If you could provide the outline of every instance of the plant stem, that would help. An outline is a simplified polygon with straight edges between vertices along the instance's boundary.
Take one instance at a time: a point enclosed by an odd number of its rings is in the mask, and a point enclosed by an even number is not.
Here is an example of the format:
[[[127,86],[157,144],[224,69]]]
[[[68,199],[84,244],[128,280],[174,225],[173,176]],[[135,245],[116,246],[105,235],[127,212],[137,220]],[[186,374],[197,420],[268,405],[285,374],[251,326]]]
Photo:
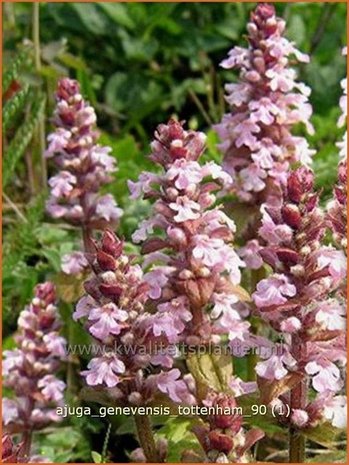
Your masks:
[[[298,429],[291,425],[289,429],[289,463],[303,463],[305,460],[305,437]],[[290,403],[291,413],[293,409],[305,409],[307,398],[307,380],[303,379],[291,390],[290,397]],[[292,336],[292,342],[291,352],[297,361],[305,348],[297,336]]]
[[[82,234],[84,247],[84,251],[88,253],[92,253],[94,252],[94,248],[91,236],[91,230],[90,228],[86,226],[82,226]]]
[[[26,460],[26,462],[27,462],[30,456],[32,439],[32,430],[29,430],[24,432],[22,437],[23,447],[23,456]]]
[[[34,48],[34,61],[36,70],[38,74],[41,72],[40,41],[40,3],[33,3],[32,28]],[[44,155],[45,147],[45,126],[44,115],[42,115],[38,123],[38,135],[40,155],[41,165],[41,176],[42,186],[45,190],[47,186],[47,171],[46,160]]]
[[[160,458],[159,458],[153,434],[151,422],[148,416],[139,415],[135,415],[135,421],[139,442],[142,448],[147,461],[147,463],[157,463],[161,462]]]

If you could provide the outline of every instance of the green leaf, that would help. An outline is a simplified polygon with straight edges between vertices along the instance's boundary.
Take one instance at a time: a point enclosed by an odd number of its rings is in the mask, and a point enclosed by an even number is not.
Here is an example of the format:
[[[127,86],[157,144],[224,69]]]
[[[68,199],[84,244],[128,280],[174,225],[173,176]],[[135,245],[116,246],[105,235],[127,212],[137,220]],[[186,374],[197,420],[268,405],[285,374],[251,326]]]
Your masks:
[[[338,439],[340,435],[345,433],[345,430],[334,427],[330,422],[325,422],[316,426],[316,427],[303,430],[303,433],[307,438],[316,443],[329,448],[333,447],[335,443]]]
[[[102,463],[102,458],[101,454],[95,451],[91,451],[91,456],[93,460],[94,463]]]
[[[179,417],[174,418],[170,418],[166,421],[165,425],[158,430],[157,436],[164,437],[168,442],[168,450],[167,463],[177,463],[181,462],[181,456],[184,451],[191,450],[200,452],[201,448],[196,437],[191,431],[194,425],[200,423],[200,419],[194,419]]]
[[[109,25],[106,17],[103,13],[98,7],[98,4],[90,3],[71,3],[69,6],[76,12],[79,18],[88,31],[90,31],[94,35],[107,35],[109,32]]]
[[[103,10],[106,15],[115,23],[119,25],[124,26],[129,29],[133,30],[135,28],[135,24],[128,12],[128,6],[121,3],[98,3],[98,7]]]
[[[194,354],[189,356],[187,359],[187,364],[190,371],[196,381],[200,393],[199,397],[204,398],[208,389],[212,389],[217,392],[225,392],[229,390],[229,385],[233,372],[232,356],[228,355],[207,354],[199,355]]]

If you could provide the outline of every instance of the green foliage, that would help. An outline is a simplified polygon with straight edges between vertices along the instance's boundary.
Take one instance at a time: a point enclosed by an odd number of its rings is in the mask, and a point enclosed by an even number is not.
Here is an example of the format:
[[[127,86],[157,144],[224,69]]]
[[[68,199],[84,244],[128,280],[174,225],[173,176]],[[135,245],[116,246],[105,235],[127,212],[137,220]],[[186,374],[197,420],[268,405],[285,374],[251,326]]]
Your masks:
[[[43,280],[53,272],[59,271],[61,258],[63,254],[72,250],[74,246],[68,232],[63,230],[58,226],[43,223],[44,213],[44,199],[42,195],[31,201],[23,213],[25,218],[15,222],[6,228],[4,235],[3,254],[3,306],[4,334],[8,334],[13,326],[18,314],[31,299],[34,286]]]
[[[54,463],[83,462],[90,463],[90,446],[86,438],[78,429],[68,426],[66,427],[56,428],[53,430],[44,431],[35,437],[35,446],[40,454],[41,455],[50,459]]]
[[[175,418],[171,418],[166,421],[165,425],[158,430],[158,436],[167,439],[168,443],[168,452],[167,463],[179,463],[181,460],[181,456],[184,451],[192,450],[198,453],[202,452],[201,447],[191,430],[198,420],[185,417],[179,417]]]
[[[32,51],[30,46],[25,46],[20,49],[18,53],[11,57],[8,67],[4,70],[2,81],[2,88],[5,93],[8,90],[12,82],[13,81],[18,79],[22,71],[28,67],[32,65]]]
[[[19,112],[23,111],[26,102],[27,102],[29,88],[30,87],[26,86],[16,94],[9,101],[5,102],[3,109],[3,122],[2,120],[3,128],[3,132],[6,132],[6,130],[11,123]]]
[[[19,161],[23,157],[24,153],[32,139],[39,122],[44,116],[46,96],[38,92],[31,92],[29,97],[26,102],[30,106],[26,107],[29,115],[17,129],[15,134],[8,146],[5,152],[5,156],[3,162],[3,188],[5,188],[13,178],[13,174]]]

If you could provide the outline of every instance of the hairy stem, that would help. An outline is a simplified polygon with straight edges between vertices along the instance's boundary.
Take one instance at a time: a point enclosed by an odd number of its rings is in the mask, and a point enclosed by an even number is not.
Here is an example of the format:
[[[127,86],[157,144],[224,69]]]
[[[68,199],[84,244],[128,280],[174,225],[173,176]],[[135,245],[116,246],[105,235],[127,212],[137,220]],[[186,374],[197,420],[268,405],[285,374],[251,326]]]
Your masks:
[[[139,442],[142,448],[147,461],[147,463],[158,463],[161,461],[158,455],[153,433],[152,428],[151,422],[148,416],[135,415],[135,421],[137,432]]]
[[[305,460],[305,437],[299,430],[292,425],[290,425],[289,432],[289,463],[303,463]],[[296,385],[291,391],[290,396],[290,405],[291,411],[294,409],[303,409],[306,407],[307,397],[307,380],[304,379]],[[298,338],[294,336],[292,339],[292,348],[291,352],[297,361],[301,355],[303,350],[305,350],[304,346]]]

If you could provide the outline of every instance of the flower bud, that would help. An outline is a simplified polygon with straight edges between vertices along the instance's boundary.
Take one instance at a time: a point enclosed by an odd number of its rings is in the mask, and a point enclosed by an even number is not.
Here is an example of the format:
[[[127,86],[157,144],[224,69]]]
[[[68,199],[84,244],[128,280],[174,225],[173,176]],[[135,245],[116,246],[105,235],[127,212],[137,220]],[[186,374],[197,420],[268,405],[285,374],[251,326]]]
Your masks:
[[[230,454],[228,453],[232,450],[233,444],[233,440],[230,436],[220,433],[216,431],[212,431],[208,434],[208,438],[210,450],[216,450],[225,454]]]

